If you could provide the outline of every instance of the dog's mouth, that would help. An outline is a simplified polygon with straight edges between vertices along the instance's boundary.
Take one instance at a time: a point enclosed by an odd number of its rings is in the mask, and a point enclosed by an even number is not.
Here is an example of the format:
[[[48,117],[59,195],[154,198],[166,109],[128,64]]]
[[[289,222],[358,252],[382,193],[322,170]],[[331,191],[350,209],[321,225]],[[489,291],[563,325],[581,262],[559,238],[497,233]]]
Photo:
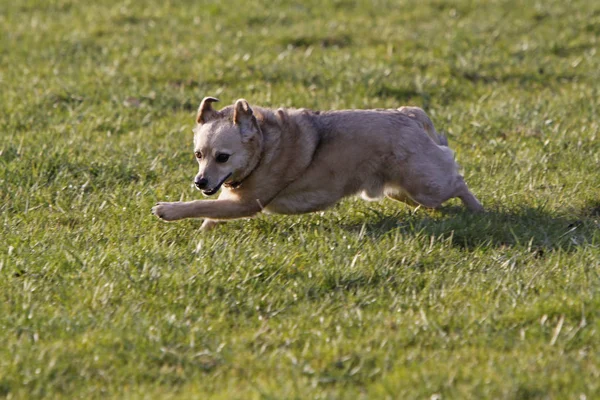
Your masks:
[[[232,173],[230,173],[224,177],[214,188],[208,190],[204,190],[202,191],[204,195],[209,196],[211,196],[217,193],[223,184],[228,179],[232,176]]]

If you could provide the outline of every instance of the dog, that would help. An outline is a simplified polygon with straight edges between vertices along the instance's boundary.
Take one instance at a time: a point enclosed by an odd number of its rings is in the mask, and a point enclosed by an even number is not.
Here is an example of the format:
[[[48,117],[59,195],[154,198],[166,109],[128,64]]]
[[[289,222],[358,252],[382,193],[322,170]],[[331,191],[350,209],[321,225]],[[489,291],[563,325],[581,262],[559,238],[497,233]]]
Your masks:
[[[449,199],[459,197],[468,210],[476,212],[484,211],[482,205],[470,191],[458,170],[453,151],[449,149],[446,137],[436,131],[432,122],[423,110],[417,107],[403,107],[396,109],[346,110],[318,112],[305,109],[270,109],[250,106],[243,98],[217,112],[213,107],[215,97],[205,97],[199,107],[194,130],[194,153],[200,168],[193,184],[207,196],[212,196],[222,189],[218,199],[183,202],[159,202],[152,209],[153,214],[167,222],[187,218],[205,218],[201,228],[207,231],[223,220],[251,217],[259,213],[298,214],[324,210],[347,196],[358,194],[368,200],[380,199],[384,196],[413,205],[436,209]]]

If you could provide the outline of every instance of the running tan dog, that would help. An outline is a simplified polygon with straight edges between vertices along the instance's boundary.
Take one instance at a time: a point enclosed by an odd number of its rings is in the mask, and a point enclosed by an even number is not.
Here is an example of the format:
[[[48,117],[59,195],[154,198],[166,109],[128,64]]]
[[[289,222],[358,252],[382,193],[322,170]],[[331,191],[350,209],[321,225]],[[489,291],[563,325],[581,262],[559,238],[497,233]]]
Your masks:
[[[199,165],[199,172],[195,178],[195,186],[208,196],[213,195],[223,186],[219,199],[184,202],[159,202],[151,211],[162,220],[171,221],[186,218],[206,218],[201,228],[210,229],[220,220],[250,217],[260,212],[287,214],[298,214],[326,209],[344,197],[360,193],[364,199],[378,199],[384,195],[403,202],[436,208],[450,198],[458,197],[470,211],[482,211],[483,207],[470,191],[459,173],[451,151],[444,136],[438,134],[429,118],[422,109],[414,107],[384,110],[350,110],[318,112],[302,109],[283,109],[273,110],[257,107],[251,108],[246,100],[241,99],[217,112],[211,105],[218,99],[206,96],[201,103],[197,115],[194,139],[195,154]]]

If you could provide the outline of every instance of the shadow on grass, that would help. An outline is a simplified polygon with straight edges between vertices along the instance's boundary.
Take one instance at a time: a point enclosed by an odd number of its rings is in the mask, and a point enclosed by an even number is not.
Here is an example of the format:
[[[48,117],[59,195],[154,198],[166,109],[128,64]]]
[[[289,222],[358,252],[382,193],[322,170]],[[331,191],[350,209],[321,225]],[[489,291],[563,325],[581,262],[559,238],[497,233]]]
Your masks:
[[[405,213],[388,216],[375,212],[365,217],[367,222],[343,225],[344,229],[362,233],[376,238],[394,232],[399,232],[403,235],[418,236],[434,236],[440,238],[452,238],[452,245],[469,250],[488,247],[502,247],[525,246],[535,250],[539,256],[543,256],[544,252],[554,250],[572,251],[580,246],[592,243],[595,235],[597,242],[600,235],[600,202],[592,202],[581,210],[567,215],[562,215],[539,208],[524,207],[518,210],[490,209],[481,214],[472,214],[457,206],[445,207],[437,211],[418,211],[414,213]]]

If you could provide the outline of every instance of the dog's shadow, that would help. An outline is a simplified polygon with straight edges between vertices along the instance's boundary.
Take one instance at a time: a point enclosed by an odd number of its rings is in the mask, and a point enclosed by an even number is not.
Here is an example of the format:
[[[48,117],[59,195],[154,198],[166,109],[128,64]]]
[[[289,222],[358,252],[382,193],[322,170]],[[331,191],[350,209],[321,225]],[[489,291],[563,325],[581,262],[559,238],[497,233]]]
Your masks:
[[[476,248],[526,246],[543,256],[544,252],[555,250],[571,251],[583,245],[596,242],[600,237],[600,201],[590,203],[579,210],[575,210],[566,214],[561,214],[541,208],[523,207],[517,210],[490,209],[481,214],[472,214],[459,207],[445,207],[438,211],[422,211],[398,213],[394,215],[386,215],[374,210],[364,213],[363,222],[342,224],[342,228],[354,232],[358,232],[376,239],[389,234],[398,234],[409,236],[424,236],[451,239],[452,246],[472,251]]]

